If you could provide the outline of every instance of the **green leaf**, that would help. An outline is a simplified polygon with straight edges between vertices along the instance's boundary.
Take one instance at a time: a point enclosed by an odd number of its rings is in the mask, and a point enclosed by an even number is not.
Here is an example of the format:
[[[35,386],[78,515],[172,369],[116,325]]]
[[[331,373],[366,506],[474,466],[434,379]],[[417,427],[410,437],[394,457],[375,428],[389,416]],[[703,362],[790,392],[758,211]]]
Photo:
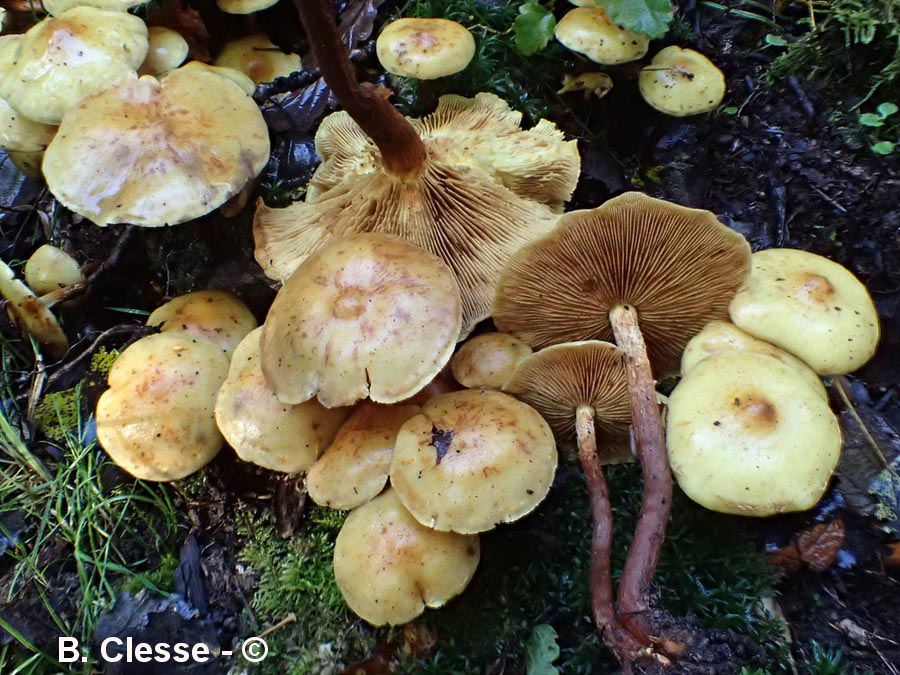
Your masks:
[[[533,628],[525,646],[526,668],[527,675],[559,675],[559,670],[551,664],[560,656],[560,649],[557,643],[558,634],[553,627],[547,624],[539,624]]]
[[[669,25],[673,18],[673,8],[670,0],[607,0],[603,3],[607,13],[613,22],[637,33],[645,35],[652,39],[661,38],[667,31]]]
[[[765,39],[766,44],[772,46],[783,47],[787,46],[788,42],[785,38],[778,35],[773,34],[769,33],[770,34],[766,34]]]
[[[884,123],[883,117],[875,113],[865,113],[860,115],[859,119],[859,123],[864,126],[871,127],[881,127]]]
[[[532,0],[520,6],[519,14],[514,23],[515,42],[518,48],[524,55],[529,56],[534,54],[545,48],[549,41],[553,37],[556,21],[551,12],[543,6]]]
[[[885,119],[896,113],[900,110],[897,105],[891,102],[886,102],[879,104],[876,109],[878,114],[880,115],[882,119]]]
[[[880,141],[872,146],[872,150],[878,154],[883,155],[888,155],[894,152],[895,148],[895,143],[888,141]]]
[[[722,113],[728,115],[733,115],[737,114],[738,110],[738,106],[728,106],[722,109]]]

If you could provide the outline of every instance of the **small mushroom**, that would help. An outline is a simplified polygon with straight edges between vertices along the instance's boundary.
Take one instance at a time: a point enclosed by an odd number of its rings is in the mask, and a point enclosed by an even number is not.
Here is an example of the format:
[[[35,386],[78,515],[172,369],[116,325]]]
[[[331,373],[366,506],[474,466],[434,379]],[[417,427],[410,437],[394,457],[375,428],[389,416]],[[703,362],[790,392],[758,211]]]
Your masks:
[[[278,0],[216,0],[216,4],[221,11],[231,14],[243,15],[250,14],[264,10],[277,4]]]
[[[607,95],[613,89],[613,80],[607,73],[601,72],[586,72],[577,74],[566,73],[563,77],[562,88],[556,93],[561,94],[579,91],[583,92],[585,100],[589,99],[592,94],[599,99]]]
[[[630,62],[641,58],[648,52],[649,40],[647,36],[635,33],[613,23],[603,8],[595,6],[588,7],[582,6],[571,10],[560,20],[555,29],[555,35],[558,41],[570,50],[584,55],[594,62],[606,65],[615,65]]]
[[[77,261],[70,255],[61,249],[48,244],[44,244],[34,251],[26,263],[24,269],[24,278],[29,287],[37,294],[44,295],[85,281],[85,277]]]
[[[398,404],[387,406],[364,401],[357,407],[339,430],[327,450],[313,465],[308,473],[306,482],[309,495],[317,504],[335,509],[348,510],[356,508],[378,495],[387,483],[393,449],[399,429],[409,419],[420,412],[420,406]]]
[[[729,322],[716,320],[709,323],[689,341],[683,353],[681,365],[682,374],[686,373],[698,363],[712,354],[731,351],[748,351],[772,356],[795,370],[823,399],[827,399],[827,393],[819,376],[806,364],[791,354],[763,340],[757,339]]]
[[[670,396],[667,423],[667,445],[673,471],[681,488],[691,499],[712,510],[747,516],[763,516],[809,509],[820,499],[839,460],[841,445],[840,426],[828,405],[793,368],[770,356],[746,351],[718,353],[705,359],[687,372]]]
[[[116,464],[137,478],[154,481],[177,480],[197,471],[213,459],[222,446],[223,438],[216,427],[214,409],[217,392],[228,372],[228,358],[218,346],[211,342],[176,333],[161,333],[142,338],[125,349],[115,362],[108,375],[109,389],[100,396],[96,411],[97,437],[102,447]]]
[[[351,512],[344,523],[336,539],[333,562],[335,579],[343,597],[352,611],[372,625],[397,625],[407,623],[421,614],[426,607],[441,607],[464,590],[473,577],[480,558],[478,537],[438,531],[425,527],[415,520],[404,507],[393,490],[387,491]]]
[[[453,376],[459,383],[468,388],[502,389],[519,363],[532,353],[532,349],[524,342],[510,335],[497,332],[491,332],[479,335],[466,341],[458,350],[451,360],[450,364]]]
[[[282,52],[264,33],[256,33],[227,43],[215,60],[215,65],[229,67],[244,73],[255,83],[270,82],[279,77],[284,77],[302,69],[300,55]]]
[[[489,530],[502,523],[512,522],[530,513],[548,493],[557,465],[556,447],[551,430],[539,413],[529,406],[506,394],[487,390],[467,390],[438,396],[423,405],[421,414],[414,416],[403,425],[398,434],[391,463],[390,480],[404,505],[421,524],[438,530],[472,534]]]
[[[227,376],[219,389],[215,406],[216,423],[223,436],[241,459],[275,471],[298,473],[309,469],[323,450],[327,447],[350,412],[347,408],[326,409],[314,399],[297,405],[281,404],[266,382],[261,369],[259,347],[261,327],[250,332],[236,347]]]
[[[877,311],[865,286],[846,268],[822,256],[795,249],[769,249],[753,253],[751,274],[732,301],[729,310],[733,323],[748,333],[776,345],[800,358],[819,374],[838,375],[858,369],[872,357],[878,345],[880,330]]]
[[[376,52],[379,61],[386,71],[393,74],[421,80],[431,80],[454,74],[465,69],[474,57],[476,45],[472,34],[458,22],[441,18],[401,18],[386,25],[376,40]]]
[[[56,358],[62,356],[69,347],[69,342],[58,321],[46,303],[42,302],[40,298],[20,280],[15,279],[15,272],[5,263],[0,260],[0,296],[9,302],[8,308],[20,330],[30,335],[47,348],[49,354]]]
[[[708,112],[716,108],[723,100],[726,89],[724,75],[708,58],[696,51],[675,46],[669,46],[657,53],[649,65],[642,70],[639,79],[640,92],[646,102],[657,110],[668,115],[680,117]]]
[[[138,72],[142,75],[160,76],[169,72],[180,66],[189,55],[189,45],[183,36],[173,29],[161,26],[149,26],[148,31],[149,48],[147,55]]]
[[[462,310],[458,287],[450,269],[437,257],[397,237],[373,233],[337,239],[308,258],[285,283],[277,295],[264,324],[262,342],[262,369],[281,402],[300,403],[316,396],[325,407],[347,406],[365,397],[381,403],[396,403],[420,391],[444,366],[452,354],[460,328]]]
[[[208,340],[216,344],[230,357],[238,343],[258,325],[254,316],[243,302],[231,293],[217,290],[201,290],[179,296],[165,303],[151,313],[146,322],[148,326],[159,327],[161,332],[176,332]]]
[[[58,16],[64,12],[76,7],[87,7],[124,12],[145,2],[147,0],[41,0],[40,4],[46,12],[54,16]]]

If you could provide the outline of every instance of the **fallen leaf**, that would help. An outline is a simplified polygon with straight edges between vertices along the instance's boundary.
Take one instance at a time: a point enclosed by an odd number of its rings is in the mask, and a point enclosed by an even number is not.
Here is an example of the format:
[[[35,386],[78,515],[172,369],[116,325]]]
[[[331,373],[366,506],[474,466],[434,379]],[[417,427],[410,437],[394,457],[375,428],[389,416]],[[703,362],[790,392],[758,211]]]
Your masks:
[[[818,572],[823,572],[833,565],[845,540],[845,532],[843,520],[839,518],[827,523],[818,523],[800,532],[796,538],[797,547],[799,551],[801,560],[812,570]]]
[[[414,658],[422,658],[427,656],[434,652],[438,645],[438,635],[436,631],[424,625],[416,624],[411,624],[404,625],[402,635],[403,641],[402,648],[403,652],[407,657]]]

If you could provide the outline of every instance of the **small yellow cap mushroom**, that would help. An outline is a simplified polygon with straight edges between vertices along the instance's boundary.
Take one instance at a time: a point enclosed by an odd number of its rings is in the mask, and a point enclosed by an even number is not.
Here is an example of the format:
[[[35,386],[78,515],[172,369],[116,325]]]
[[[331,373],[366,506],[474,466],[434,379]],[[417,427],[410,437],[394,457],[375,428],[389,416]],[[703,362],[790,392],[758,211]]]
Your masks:
[[[145,2],[147,0],[41,0],[40,4],[46,12],[54,16],[57,16],[70,9],[77,7],[87,7],[124,12]]]
[[[219,430],[241,459],[275,471],[297,473],[307,470],[332,440],[349,413],[349,408],[326,409],[314,399],[298,405],[281,404],[265,380],[260,366],[259,347],[261,327],[249,333],[235,349],[227,377],[219,390],[215,407],[215,417]]]
[[[389,73],[422,80],[429,80],[447,76],[465,70],[475,54],[475,41],[470,32],[462,25],[454,21],[438,18],[403,18],[392,22],[383,29],[376,42],[376,51],[379,62]]]
[[[754,337],[729,322],[716,320],[709,323],[689,341],[682,355],[681,372],[686,373],[702,360],[716,353],[732,351],[748,351],[772,356],[795,370],[823,399],[827,399],[827,393],[821,379],[809,366],[793,355],[774,345]]]
[[[148,326],[159,327],[161,332],[176,332],[208,340],[216,344],[230,357],[238,343],[258,325],[254,316],[243,302],[231,293],[217,290],[201,290],[181,295],[164,304],[151,313],[146,322]]]
[[[594,62],[606,65],[615,65],[629,62],[642,58],[647,52],[649,45],[648,37],[628,30],[613,23],[602,7],[578,7],[569,11],[558,23],[555,30],[556,39],[570,50],[582,54]]]
[[[338,432],[331,444],[310,470],[307,477],[308,494],[317,504],[335,509],[348,510],[355,508],[368,501],[381,492],[387,482],[393,449],[398,431],[407,420],[420,412],[420,406],[397,404],[388,406],[363,401],[353,412]]]
[[[263,33],[257,33],[226,43],[214,62],[216,66],[232,68],[245,74],[255,83],[270,82],[279,77],[287,76],[302,69],[301,59],[298,54],[284,53]]]
[[[24,267],[24,277],[27,284],[38,294],[43,295],[84,281],[85,277],[77,261],[70,255],[61,249],[52,245],[46,244],[36,249],[29,258]]]
[[[880,334],[877,311],[864,285],[846,268],[824,257],[796,249],[769,249],[752,254],[751,274],[732,300],[729,310],[732,321],[749,334],[776,345],[800,358],[818,373],[835,375],[847,373],[859,368],[874,355]]]
[[[69,347],[68,340],[59,323],[46,304],[20,280],[16,279],[13,270],[5,263],[0,260],[0,297],[9,301],[9,310],[19,328],[33,337],[47,348],[49,354],[54,357],[61,357]]]
[[[839,424],[828,405],[793,368],[770,356],[746,351],[733,351],[711,355],[688,371],[670,396],[667,423],[667,445],[672,469],[680,487],[692,499],[707,508],[726,513],[750,516],[763,516],[809,509],[820,499],[838,462],[842,443]]]
[[[97,437],[103,448],[116,464],[137,478],[155,481],[177,480],[197,471],[213,459],[222,446],[223,438],[216,427],[214,409],[217,391],[227,375],[228,358],[219,347],[211,342],[176,333],[161,333],[142,338],[125,349],[111,368],[108,378],[109,388],[99,399],[96,411]]]
[[[219,9],[226,13],[242,15],[249,14],[264,10],[277,4],[278,0],[215,0]]]
[[[602,98],[608,94],[613,88],[613,80],[607,73],[601,72],[584,72],[586,73],[574,74],[568,73],[564,74],[561,89],[556,92],[560,94],[580,91],[584,93],[584,98],[588,99],[592,94],[598,98]]]
[[[423,524],[438,530],[472,534],[492,529],[499,524],[515,521],[531,512],[548,493],[558,461],[552,430],[536,410],[506,394],[487,390],[466,390],[441,395],[425,403],[420,414],[407,421],[399,431],[394,449],[390,474],[391,483],[405,506]]]
[[[439,608],[464,590],[472,578],[479,562],[480,550],[478,537],[432,530],[418,523],[404,507],[393,490],[389,490],[350,513],[336,539],[333,564],[336,583],[350,609],[372,625],[397,625],[407,623],[421,614],[426,607]]]
[[[724,75],[708,58],[696,51],[675,46],[665,48],[655,55],[650,65],[642,70],[639,79],[640,92],[646,102],[660,112],[677,117],[688,116],[708,112],[716,108],[723,100],[726,89]]]
[[[532,354],[532,349],[524,342],[508,334],[496,332],[491,332],[479,335],[466,341],[458,350],[450,362],[452,372],[455,379],[465,387],[473,389],[478,388],[499,390],[503,388],[521,361]]]
[[[160,76],[173,70],[180,66],[189,55],[189,45],[183,36],[173,29],[161,26],[149,26],[148,32],[149,49],[147,55],[138,72],[142,75]]]

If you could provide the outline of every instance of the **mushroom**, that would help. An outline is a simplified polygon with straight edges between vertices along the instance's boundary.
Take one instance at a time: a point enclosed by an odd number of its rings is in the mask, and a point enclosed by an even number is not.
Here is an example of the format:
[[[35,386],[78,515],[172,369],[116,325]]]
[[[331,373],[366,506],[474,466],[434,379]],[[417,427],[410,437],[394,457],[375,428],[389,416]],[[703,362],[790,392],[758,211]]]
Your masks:
[[[853,371],[865,364],[875,353],[880,335],[877,311],[864,285],[846,268],[822,256],[795,249],[769,249],[753,253],[751,274],[732,301],[729,310],[733,322],[747,333],[778,346],[798,357],[820,374],[839,375]]]
[[[532,349],[525,343],[513,336],[497,332],[491,332],[479,335],[466,341],[451,359],[450,364],[453,376],[459,383],[468,388],[481,388],[501,390],[519,363],[532,353]]]
[[[264,10],[277,4],[278,0],[216,0],[216,6],[225,13],[243,15],[250,14]]]
[[[58,16],[64,12],[76,7],[87,7],[124,12],[145,2],[145,0],[41,0],[40,4],[46,12],[54,16]]]
[[[821,398],[827,399],[827,393],[819,376],[806,364],[791,354],[769,343],[754,337],[729,322],[716,320],[709,323],[689,341],[683,353],[681,364],[681,374],[686,373],[698,363],[712,354],[731,351],[748,351],[772,356],[793,369],[816,391]]]
[[[200,71],[226,78],[239,86],[239,87],[248,97],[252,97],[256,87],[253,81],[245,73],[230,67],[213,65],[198,61],[190,61],[182,66],[180,70],[187,72]]]
[[[148,37],[149,47],[147,55],[138,72],[142,75],[160,76],[174,70],[184,62],[189,53],[189,45],[183,36],[175,30],[161,26],[149,26],[148,31]]]
[[[624,570],[618,596],[621,616],[637,639],[649,647],[650,629],[645,620],[649,604],[647,595],[663,541],[668,518],[672,488],[652,372],[660,376],[678,371],[681,352],[689,339],[710,320],[725,317],[728,304],[749,271],[750,247],[742,236],[722,225],[711,212],[678,206],[637,193],[626,193],[592,210],[565,213],[553,234],[522,249],[511,258],[500,280],[494,307],[494,320],[499,330],[513,334],[535,348],[569,341],[614,339],[625,353],[635,439],[645,483],[641,513]]]
[[[376,52],[379,62],[386,71],[393,74],[421,80],[431,80],[454,74],[465,69],[474,57],[476,45],[472,34],[458,22],[441,18],[401,18],[386,25],[376,40]]]
[[[133,74],[143,61],[148,51],[147,28],[140,18],[125,12],[87,7],[75,7],[55,17],[45,18],[27,31],[17,43],[12,65],[0,77],[0,97],[6,99],[13,108],[31,120],[49,125],[59,125],[65,112],[75,107],[82,98],[107,87],[121,77]],[[79,157],[74,168],[82,172],[84,158]]]
[[[709,59],[696,51],[675,46],[668,46],[655,55],[650,65],[642,69],[639,79],[639,88],[642,96],[647,103],[657,110],[668,115],[680,117],[708,112],[716,108],[724,98],[726,87],[723,74]]]
[[[438,530],[472,535],[521,518],[535,509],[548,493],[557,467],[556,447],[551,430],[539,413],[529,406],[506,394],[488,390],[466,390],[437,396],[424,404],[421,413],[408,420],[399,430],[392,457],[390,475],[391,484],[405,506],[421,524]]]
[[[85,281],[85,277],[77,261],[70,255],[61,249],[48,244],[44,244],[34,251],[24,266],[24,279],[28,286],[37,294],[42,295],[81,283]]]
[[[220,432],[241,459],[272,470],[290,473],[298,473],[309,469],[323,450],[327,447],[351,411],[346,408],[326,409],[316,399],[295,405],[280,403],[266,382],[261,369],[259,344],[262,328],[256,328],[246,335],[234,351],[227,377],[219,389],[215,405],[215,419]]]
[[[5,263],[0,260],[0,296],[9,302],[8,308],[20,330],[32,336],[38,342],[45,346],[49,354],[55,358],[61,357],[69,347],[69,342],[58,321],[46,303],[42,302],[40,298],[20,280],[15,279],[15,272]]]
[[[67,114],[57,135],[47,148],[43,168],[50,191],[65,206],[100,225],[124,222],[151,227],[180,223],[204,215],[225,202],[259,174],[269,158],[269,139],[267,127],[255,102],[233,82],[204,68],[183,66],[158,79],[151,76],[126,76],[113,86],[83,100]]]
[[[270,82],[279,77],[284,77],[302,69],[300,55],[284,53],[263,33],[256,33],[227,43],[214,61],[216,66],[229,67],[245,74],[255,83]]]
[[[632,460],[629,433],[630,413],[623,352],[614,345],[600,341],[582,341],[551,346],[525,358],[519,365],[504,389],[537,410],[549,424],[558,443],[566,443],[576,439],[580,463],[585,474],[590,495],[594,526],[591,549],[590,580],[593,614],[597,630],[622,661],[628,661],[630,653],[638,651],[641,645],[617,624],[612,584],[610,559],[613,533],[613,515],[602,465]]]
[[[472,578],[479,562],[480,550],[478,537],[432,530],[418,523],[404,507],[393,490],[387,491],[351,512],[344,523],[336,539],[333,562],[335,579],[342,595],[352,611],[372,625],[397,625],[407,623],[421,614],[426,607],[439,608],[464,590]]]
[[[370,233],[335,240],[308,258],[285,283],[275,298],[264,324],[261,346],[263,372],[279,399],[285,403],[300,403],[316,396],[325,407],[347,406],[367,396],[377,403],[395,403],[415,394],[441,370],[452,354],[460,328],[462,310],[458,287],[450,269],[437,257],[404,240],[384,234]]]
[[[353,509],[372,499],[382,491],[388,479],[392,453],[398,431],[407,420],[420,412],[420,406],[397,404],[388,406],[363,401],[357,407],[339,430],[327,450],[313,465],[308,473],[306,483],[309,495],[317,504],[335,509],[348,510]]]
[[[179,296],[163,304],[150,314],[146,322],[148,326],[158,327],[161,332],[176,332],[208,340],[216,344],[230,357],[235,348],[257,325],[255,317],[240,299],[228,292],[217,290],[201,290]]]
[[[345,110],[325,118],[316,135],[316,148],[324,160],[309,184],[306,199],[283,210],[259,206],[253,223],[257,259],[268,276],[282,281],[309,255],[332,238],[363,231],[382,231],[398,235],[442,257],[458,277],[464,305],[463,336],[479,321],[487,316],[502,264],[520,246],[549,231],[577,181],[580,165],[575,141],[566,142],[553,124],[544,120],[527,132],[518,128],[522,117],[496,96],[481,93],[472,100],[454,96],[442,97],[435,112],[421,120],[406,120],[387,100],[387,90],[356,82],[347,52],[334,23],[331,3],[324,0],[308,0],[298,5],[307,34],[318,36],[310,45],[323,75]]]
[[[583,91],[585,100],[589,99],[592,94],[598,98],[602,98],[608,94],[613,88],[613,82],[611,77],[607,73],[601,72],[586,72],[575,75],[575,74],[566,73],[563,77],[562,88],[556,92],[559,94],[578,91]]]
[[[213,412],[218,389],[227,375],[229,357],[213,342],[176,333],[161,333],[142,338],[126,348],[112,366],[108,376],[109,389],[101,395],[96,408],[97,437],[102,447],[116,464],[137,478],[154,481],[177,480],[197,471],[213,459],[222,446],[223,439],[216,426]]]
[[[672,468],[680,487],[691,499],[712,510],[747,516],[762,516],[809,509],[820,499],[839,460],[841,445],[840,426],[828,405],[793,368],[770,356],[746,351],[718,353],[705,359],[687,372],[670,396],[667,420],[667,444]]]
[[[556,39],[570,50],[582,54],[594,62],[605,65],[615,65],[630,62],[641,58],[648,52],[649,40],[647,36],[635,33],[613,23],[603,8],[595,6],[581,6],[571,10],[560,20],[555,29]]]

